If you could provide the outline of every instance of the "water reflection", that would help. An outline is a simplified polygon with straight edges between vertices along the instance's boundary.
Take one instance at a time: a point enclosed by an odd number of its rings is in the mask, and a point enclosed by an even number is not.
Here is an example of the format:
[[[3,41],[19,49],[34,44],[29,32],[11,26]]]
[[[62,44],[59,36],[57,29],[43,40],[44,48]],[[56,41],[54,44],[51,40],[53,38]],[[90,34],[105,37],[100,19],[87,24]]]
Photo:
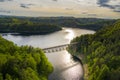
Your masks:
[[[70,29],[66,29],[68,30],[65,30],[68,34],[64,37],[69,40],[69,43],[75,36],[73,30]]]

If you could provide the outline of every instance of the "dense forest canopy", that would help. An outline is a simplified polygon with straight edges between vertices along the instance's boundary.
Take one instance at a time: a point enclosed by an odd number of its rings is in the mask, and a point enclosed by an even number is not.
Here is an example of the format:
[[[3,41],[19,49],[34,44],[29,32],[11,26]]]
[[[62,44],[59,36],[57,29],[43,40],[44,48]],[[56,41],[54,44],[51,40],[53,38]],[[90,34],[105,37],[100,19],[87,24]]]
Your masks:
[[[72,40],[72,42],[78,42],[78,44],[77,44],[73,47],[69,46],[69,50],[68,51],[74,55],[78,56],[80,55],[84,55],[84,56],[83,60],[82,60],[84,64],[87,64],[88,68],[88,80],[120,80],[120,21],[117,21],[117,22],[112,25],[111,25],[107,27],[105,27],[98,31],[93,35],[90,34],[84,35],[80,37],[78,37]]]
[[[42,23],[47,23],[45,22],[50,23],[56,25],[62,26],[65,27],[71,27],[75,28],[73,27],[78,28],[87,29],[94,30],[98,30],[103,27],[107,25],[109,25],[115,22],[116,20],[109,19],[105,19],[93,18],[81,18],[67,17],[51,17],[49,18],[45,17],[42,17],[38,18],[29,18],[30,21]]]
[[[9,28],[10,28],[11,31],[13,27],[14,29],[14,31],[19,32],[21,32],[17,30],[19,29],[23,32],[22,30],[27,31],[29,30],[30,28],[30,32],[32,29],[34,33],[34,31],[37,32],[38,32],[39,29],[39,33],[41,30],[41,33],[45,33],[46,31],[48,32],[49,30],[49,33],[52,32],[60,30],[60,27],[73,27],[85,29],[96,30],[98,30],[103,27],[107,25],[109,25],[113,24],[116,20],[111,19],[107,19],[91,18],[82,18],[66,17],[19,17],[15,16],[17,17],[13,16],[12,17],[2,16],[4,17],[0,17],[0,25],[1,25],[0,27],[4,29],[5,29],[7,28],[5,27],[6,25],[8,29]],[[4,31],[4,30],[0,29],[0,30]],[[7,30],[5,30],[6,33]],[[8,27],[9,25],[10,27]],[[29,29],[28,28],[29,25]],[[26,30],[27,28],[28,30]]]
[[[37,48],[34,48],[30,46],[23,46],[19,47],[11,42],[4,39],[0,36],[0,80],[47,80],[48,76],[53,70],[53,68],[49,61],[47,59],[44,53],[41,49]]]
[[[61,30],[62,28],[56,25],[50,24],[51,23],[44,24],[46,23],[40,23],[38,22],[36,23],[29,20],[26,20],[22,19],[24,20],[17,18],[0,18],[0,32],[3,33],[12,33],[27,34],[45,34],[50,33]]]

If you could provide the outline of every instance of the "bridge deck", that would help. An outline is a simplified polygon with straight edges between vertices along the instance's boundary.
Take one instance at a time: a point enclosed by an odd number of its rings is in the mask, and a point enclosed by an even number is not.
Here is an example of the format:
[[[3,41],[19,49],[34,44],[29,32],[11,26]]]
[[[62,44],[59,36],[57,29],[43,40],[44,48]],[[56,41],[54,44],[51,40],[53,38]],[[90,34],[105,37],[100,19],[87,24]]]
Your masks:
[[[55,47],[43,48],[43,50],[45,50],[52,49],[62,47],[70,45],[68,44],[63,44],[65,45],[54,46]]]
[[[75,42],[73,43],[61,45],[56,46],[47,48],[43,48],[44,51],[47,50],[58,48],[64,47],[68,47],[66,46],[77,44],[79,42]]]

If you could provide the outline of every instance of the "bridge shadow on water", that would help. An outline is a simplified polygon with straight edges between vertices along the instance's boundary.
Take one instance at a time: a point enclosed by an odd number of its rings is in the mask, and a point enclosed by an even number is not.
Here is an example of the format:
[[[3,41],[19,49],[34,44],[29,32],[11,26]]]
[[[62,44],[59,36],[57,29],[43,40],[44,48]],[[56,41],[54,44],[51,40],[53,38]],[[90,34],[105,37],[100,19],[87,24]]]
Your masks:
[[[78,65],[81,64],[81,66],[82,66],[82,63],[80,59],[77,58],[72,56],[71,59],[73,62],[70,62],[63,67],[60,66],[60,67],[56,68],[56,70],[55,73],[58,73],[58,74],[53,74],[52,76],[54,76],[54,78],[49,78],[49,80],[84,80],[83,76],[78,76],[78,77],[74,78],[71,77],[71,79],[66,79],[60,76],[63,76],[63,74],[62,73],[73,68],[74,67]],[[71,75],[74,74],[73,72],[70,73],[69,74],[71,74]],[[83,67],[82,67],[83,68]],[[84,72],[83,72],[84,73]],[[79,73],[78,74],[79,74]],[[84,75],[84,74],[83,75]]]
[[[74,78],[73,79],[71,75],[71,78],[70,79],[66,79],[60,76],[64,76],[62,73],[70,69],[71,69],[76,66],[80,64],[81,63],[77,62],[73,64],[72,65],[72,62],[70,66],[69,63],[67,67],[61,67],[56,69],[55,73],[59,73],[58,74],[54,74],[50,77],[52,78],[49,78],[49,80],[84,80],[84,78],[80,76]],[[72,72],[68,74],[74,75],[73,74],[75,73]],[[52,77],[53,75],[55,77]],[[76,74],[77,74],[77,73],[76,72]]]
[[[80,63],[74,63],[76,64],[71,64],[71,65],[66,67],[62,69],[57,70],[61,73],[64,71],[65,71],[79,64]]]

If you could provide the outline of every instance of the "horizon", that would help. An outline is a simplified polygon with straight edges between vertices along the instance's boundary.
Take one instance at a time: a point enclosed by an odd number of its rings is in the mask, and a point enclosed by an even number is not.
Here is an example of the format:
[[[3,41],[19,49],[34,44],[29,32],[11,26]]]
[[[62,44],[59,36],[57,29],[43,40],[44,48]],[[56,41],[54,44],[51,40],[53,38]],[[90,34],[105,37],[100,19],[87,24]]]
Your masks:
[[[110,19],[119,19],[120,17],[120,1],[118,0],[95,0],[91,1],[87,0],[26,0],[28,1],[20,0],[0,0],[0,15],[7,16],[13,16],[34,17],[67,17],[84,18],[93,18]]]
[[[14,15],[0,15],[0,17],[11,17],[22,18],[26,18],[24,17],[29,18],[76,18],[77,19],[78,18],[85,19],[89,18],[87,19],[104,19],[113,20],[111,19],[115,20],[120,19],[120,18],[106,18],[102,17],[104,18],[100,17],[80,17],[68,16],[26,16]]]

